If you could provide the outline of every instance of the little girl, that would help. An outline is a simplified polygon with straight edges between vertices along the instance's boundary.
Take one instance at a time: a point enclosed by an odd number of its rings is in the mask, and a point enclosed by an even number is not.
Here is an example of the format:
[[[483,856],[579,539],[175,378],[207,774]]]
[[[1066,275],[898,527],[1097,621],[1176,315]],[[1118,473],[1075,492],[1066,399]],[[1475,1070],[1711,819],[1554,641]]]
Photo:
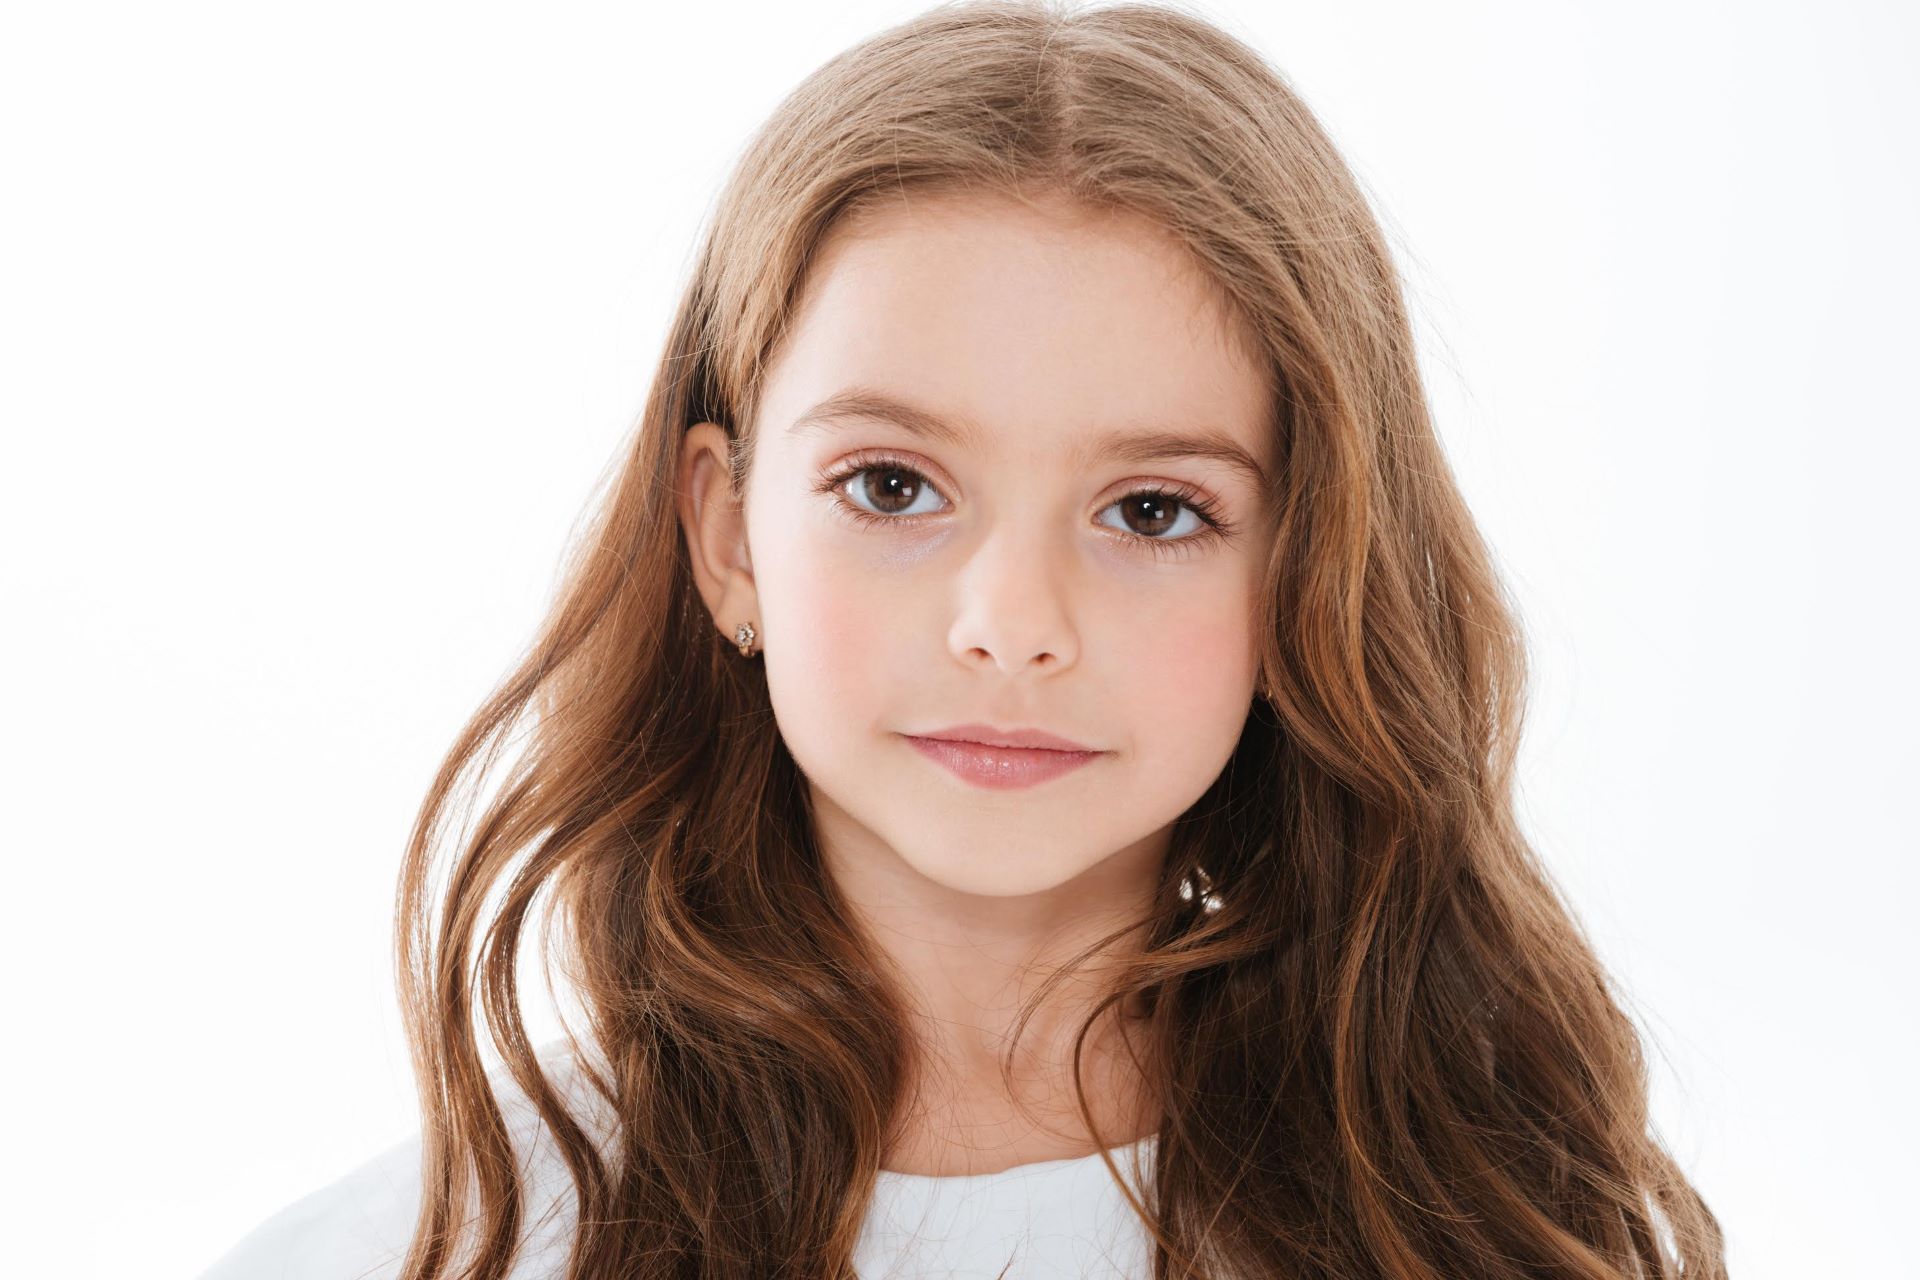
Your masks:
[[[1525,665],[1517,621],[1435,438],[1391,255],[1349,171],[1303,103],[1250,48],[1176,8],[971,2],[940,6],[827,62],[778,108],[733,173],[697,259],[625,464],[598,509],[533,650],[460,735],[423,805],[404,866],[397,951],[424,1120],[420,1136],[264,1223],[206,1278],[1017,1277],[1722,1277],[1717,1221],[1650,1131],[1641,1048],[1593,953],[1517,828],[1511,799]],[[515,962],[532,923],[583,1013],[563,1041],[535,1048],[519,1009]]]

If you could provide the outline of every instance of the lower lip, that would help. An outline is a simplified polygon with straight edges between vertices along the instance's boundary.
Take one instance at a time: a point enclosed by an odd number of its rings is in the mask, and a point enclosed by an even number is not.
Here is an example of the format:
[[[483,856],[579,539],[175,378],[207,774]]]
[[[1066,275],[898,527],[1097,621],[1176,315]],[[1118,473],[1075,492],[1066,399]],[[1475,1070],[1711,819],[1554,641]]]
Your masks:
[[[999,747],[963,741],[908,736],[909,741],[924,754],[943,765],[963,780],[980,787],[995,789],[1019,789],[1048,781],[1081,767],[1104,753],[1092,751],[1076,751]]]

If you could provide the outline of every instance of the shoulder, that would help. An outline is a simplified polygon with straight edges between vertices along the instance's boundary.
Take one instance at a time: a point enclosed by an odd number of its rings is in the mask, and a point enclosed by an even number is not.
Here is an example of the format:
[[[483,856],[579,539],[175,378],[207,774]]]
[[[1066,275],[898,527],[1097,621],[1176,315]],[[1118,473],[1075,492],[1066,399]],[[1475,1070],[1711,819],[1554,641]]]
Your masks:
[[[411,1237],[420,1200],[420,1138],[417,1134],[383,1152],[340,1179],[293,1201],[259,1224],[201,1276],[201,1280],[369,1280],[397,1276]]]
[[[398,1276],[413,1235],[421,1202],[421,1137],[417,1132],[339,1178],[286,1205],[248,1232],[197,1280],[390,1280]],[[523,1182],[523,1248],[511,1274],[517,1278],[561,1273],[576,1225],[572,1176],[537,1111],[503,1068],[488,1073],[520,1159]],[[581,1079],[578,1059],[565,1039],[543,1046],[536,1055],[571,1111],[594,1133],[605,1117]]]

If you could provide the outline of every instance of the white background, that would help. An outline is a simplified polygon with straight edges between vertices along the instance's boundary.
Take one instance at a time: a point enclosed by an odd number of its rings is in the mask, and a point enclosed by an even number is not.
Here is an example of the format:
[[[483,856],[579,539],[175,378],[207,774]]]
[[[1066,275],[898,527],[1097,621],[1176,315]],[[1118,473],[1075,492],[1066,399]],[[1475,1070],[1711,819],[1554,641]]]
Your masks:
[[[414,1101],[388,970],[393,882],[408,825],[451,735],[531,637],[573,523],[634,422],[697,236],[728,165],[777,100],[822,61],[919,5],[435,5],[12,5],[0,23],[1,657],[10,680],[0,754],[9,923],[0,936],[10,1018],[9,1273],[70,1278],[191,1275],[267,1214],[414,1130]],[[1361,175],[1402,259],[1446,447],[1522,604],[1535,661],[1522,816],[1649,1033],[1658,1124],[1724,1221],[1739,1278],[1920,1275],[1896,1227],[1916,1201],[1915,798],[1916,152],[1913,10],[1893,3],[1320,3],[1207,6],[1290,77]]]

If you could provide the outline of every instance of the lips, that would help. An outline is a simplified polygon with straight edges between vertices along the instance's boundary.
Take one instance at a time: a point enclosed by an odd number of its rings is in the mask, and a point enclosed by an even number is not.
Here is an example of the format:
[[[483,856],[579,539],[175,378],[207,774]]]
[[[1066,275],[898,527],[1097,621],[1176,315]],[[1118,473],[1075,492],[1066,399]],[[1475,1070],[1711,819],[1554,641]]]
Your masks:
[[[998,729],[988,724],[966,723],[915,735],[922,738],[960,741],[995,747],[1037,749],[1072,752],[1094,752],[1095,748],[1037,729]]]
[[[1016,789],[1038,785],[1078,769],[1105,754],[1095,750],[993,745],[960,739],[906,735],[917,750],[968,783],[987,789]]]

